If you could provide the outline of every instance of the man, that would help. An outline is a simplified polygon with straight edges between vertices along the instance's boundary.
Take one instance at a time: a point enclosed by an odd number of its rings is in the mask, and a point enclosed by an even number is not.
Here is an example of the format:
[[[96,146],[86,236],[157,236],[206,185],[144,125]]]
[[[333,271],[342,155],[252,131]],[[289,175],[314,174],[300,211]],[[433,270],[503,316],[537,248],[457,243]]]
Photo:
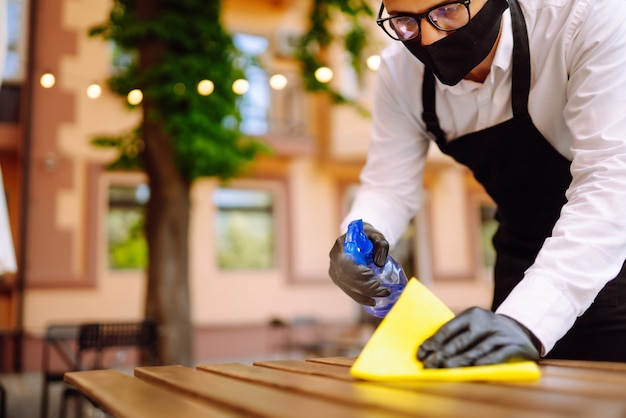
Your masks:
[[[493,240],[497,252],[492,312],[474,307],[456,316],[419,347],[417,355],[427,368],[497,363],[517,358],[537,360],[540,355],[556,358],[614,361],[626,361],[626,182],[626,26],[626,2],[617,0],[461,0],[457,3],[434,0],[384,0],[377,22],[396,41],[383,54],[375,92],[372,132],[367,162],[361,174],[362,186],[344,223],[362,217],[375,247],[375,260],[379,265],[421,203],[422,173],[428,147],[432,141],[444,152],[470,168],[498,206],[499,228]],[[342,254],[343,235],[331,250],[329,272],[334,282],[358,303],[373,304],[372,298],[388,294],[373,278],[371,270],[354,264]]]

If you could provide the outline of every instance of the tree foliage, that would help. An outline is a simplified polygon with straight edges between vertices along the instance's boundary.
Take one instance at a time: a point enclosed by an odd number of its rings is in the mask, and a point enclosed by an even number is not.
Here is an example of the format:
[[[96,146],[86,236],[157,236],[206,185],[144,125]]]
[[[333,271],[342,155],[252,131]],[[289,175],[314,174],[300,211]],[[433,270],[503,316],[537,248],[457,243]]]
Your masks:
[[[191,342],[192,328],[189,305],[188,265],[189,189],[193,180],[199,177],[217,177],[225,179],[233,176],[260,151],[267,149],[262,143],[243,137],[238,129],[241,118],[237,109],[238,96],[232,90],[233,81],[244,77],[244,60],[220,22],[221,1],[217,0],[114,0],[108,21],[91,29],[89,35],[102,37],[124,52],[129,59],[108,81],[110,88],[124,98],[131,90],[139,89],[143,92],[142,121],[137,128],[112,136],[102,136],[92,140],[95,145],[117,148],[119,157],[110,165],[116,169],[142,167],[147,173],[151,194],[146,207],[146,234],[148,250],[146,314],[156,319],[164,330],[160,343],[162,361],[172,364],[191,364]],[[360,29],[357,19],[364,14],[371,17],[372,13],[363,0],[315,0],[310,31],[303,39],[298,55],[303,65],[303,77],[308,91],[328,91],[338,103],[349,101],[313,78],[313,73],[322,63],[323,51],[334,38],[329,32],[330,10],[334,8],[350,17],[352,27],[345,39],[345,46],[353,55],[353,63],[358,64],[365,41],[365,32]],[[198,82],[212,80],[214,91],[208,95],[201,95],[197,90]]]
[[[145,230],[148,249],[147,282],[145,314],[157,320],[161,329],[159,345],[161,361],[170,364],[192,365],[192,342],[193,326],[191,322],[189,286],[189,250],[190,184],[198,177],[217,177],[225,179],[233,176],[264,147],[261,143],[242,137],[239,130],[240,115],[237,110],[238,97],[232,90],[233,81],[243,77],[240,56],[230,36],[220,24],[220,1],[188,0],[115,0],[108,21],[89,30],[91,35],[104,37],[126,52],[131,60],[109,79],[109,87],[124,98],[131,90],[139,89],[143,92],[142,121],[137,128],[119,135],[99,137],[93,141],[96,145],[114,147],[119,151],[118,158],[110,166],[117,168],[143,168],[147,174],[151,198],[147,201]],[[198,94],[197,85],[204,80],[210,80],[215,88],[210,95]]]
[[[372,20],[374,15],[366,0],[313,0],[313,4],[309,18],[309,28],[302,38],[296,53],[296,58],[301,62],[301,73],[305,87],[309,91],[323,91],[329,93],[335,103],[346,103],[359,106],[328,85],[317,80],[314,75],[316,70],[322,66],[328,66],[324,52],[333,42],[340,40],[343,48],[350,54],[352,66],[357,73],[361,72],[364,60],[363,55],[367,40],[366,20]],[[349,30],[340,36],[333,34],[331,29],[333,17],[342,16],[348,20]]]
[[[237,108],[238,97],[231,89],[233,81],[244,77],[243,70],[238,64],[240,56],[230,36],[220,23],[220,1],[184,0],[158,0],[158,12],[147,20],[137,19],[136,0],[115,0],[108,21],[90,30],[90,36],[102,36],[133,57],[129,65],[122,68],[109,79],[109,87],[124,98],[132,89],[140,89],[152,105],[147,117],[162,120],[174,146],[176,163],[181,175],[190,182],[199,176],[231,177],[259,151],[267,149],[260,143],[242,137],[238,128],[240,118]],[[112,165],[117,168],[141,167],[142,129],[138,128],[117,136],[95,138],[94,143],[101,146],[113,146],[120,150],[119,158]],[[141,45],[153,42],[165,46],[159,65],[143,69],[136,51]],[[209,96],[198,94],[197,86],[201,80],[211,80],[215,89]]]

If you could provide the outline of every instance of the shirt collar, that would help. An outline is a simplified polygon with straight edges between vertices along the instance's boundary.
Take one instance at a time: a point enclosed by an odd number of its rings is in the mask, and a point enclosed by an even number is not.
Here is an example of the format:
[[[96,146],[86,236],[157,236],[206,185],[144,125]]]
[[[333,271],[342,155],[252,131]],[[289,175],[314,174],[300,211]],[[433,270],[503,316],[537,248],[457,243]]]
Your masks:
[[[512,28],[510,10],[508,9],[503,13],[502,24],[502,31],[499,42],[491,69],[492,70],[490,74],[493,74],[494,68],[499,68],[504,71],[508,71],[512,64],[513,40]]]
[[[493,84],[499,73],[502,74],[510,70],[512,65],[513,37],[510,10],[508,9],[503,13],[502,22],[502,30],[488,77],[484,82]],[[463,94],[481,87],[485,83],[480,83],[464,79],[456,85],[450,86],[438,83],[442,90],[448,90],[454,94]]]

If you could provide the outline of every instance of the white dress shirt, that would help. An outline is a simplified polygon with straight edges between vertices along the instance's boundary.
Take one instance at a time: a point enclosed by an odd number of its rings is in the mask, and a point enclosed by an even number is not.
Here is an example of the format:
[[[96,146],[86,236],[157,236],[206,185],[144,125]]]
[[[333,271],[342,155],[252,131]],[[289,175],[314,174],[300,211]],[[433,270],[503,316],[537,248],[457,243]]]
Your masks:
[[[568,203],[563,207],[550,239],[546,240],[534,263],[526,272],[524,278],[499,308],[497,312],[514,318],[527,327],[540,339],[546,353],[570,329],[577,317],[583,314],[606,283],[617,275],[626,257],[626,24],[626,2],[622,0],[519,0],[528,28],[532,74],[528,110],[536,127],[557,151],[571,161],[572,182],[566,193]],[[432,140],[422,120],[422,88],[423,65],[399,42],[395,42],[383,52],[375,89],[372,129],[366,165],[361,174],[361,186],[350,211],[342,225],[344,229],[350,220],[361,218],[381,231],[393,245],[422,203],[422,175],[427,152]],[[483,84],[465,80],[454,86],[436,84],[436,108],[441,127],[449,140],[496,125],[511,118],[511,57],[513,45],[510,11],[504,13],[501,35],[490,73]]]

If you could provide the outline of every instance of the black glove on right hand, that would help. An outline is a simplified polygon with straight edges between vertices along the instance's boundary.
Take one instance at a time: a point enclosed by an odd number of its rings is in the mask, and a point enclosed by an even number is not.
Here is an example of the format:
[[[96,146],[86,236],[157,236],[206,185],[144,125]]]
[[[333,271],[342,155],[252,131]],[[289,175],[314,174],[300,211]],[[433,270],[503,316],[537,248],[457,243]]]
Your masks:
[[[330,252],[330,261],[329,274],[334,283],[359,304],[364,305],[374,306],[375,302],[374,297],[384,297],[389,295],[389,290],[381,286],[380,282],[376,279],[373,270],[364,265],[359,265],[354,262],[350,256],[345,254],[344,249],[344,244],[346,236],[345,234],[338,238]],[[364,222],[364,232],[373,245],[373,259],[375,264],[380,267],[384,266],[386,261],[389,249],[389,244],[383,234],[368,224]]]
[[[419,360],[423,362],[425,368],[450,368],[477,365],[482,365],[502,363],[513,359],[538,361],[541,343],[531,332],[518,322],[511,318],[491,312],[481,308],[474,307],[466,310],[443,325],[436,333],[421,344],[417,354]]]

